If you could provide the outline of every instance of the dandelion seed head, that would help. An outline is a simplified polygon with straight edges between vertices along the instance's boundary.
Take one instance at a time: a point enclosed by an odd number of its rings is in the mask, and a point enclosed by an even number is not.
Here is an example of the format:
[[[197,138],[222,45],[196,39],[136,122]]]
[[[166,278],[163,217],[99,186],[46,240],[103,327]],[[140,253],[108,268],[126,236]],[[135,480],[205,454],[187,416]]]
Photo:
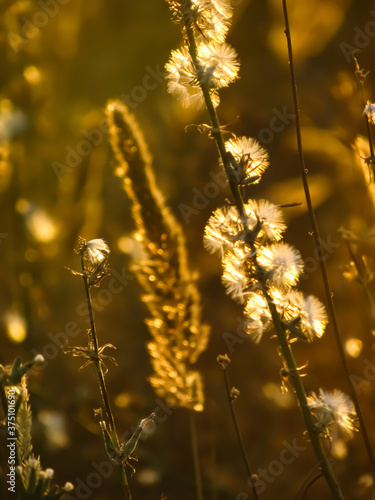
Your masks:
[[[316,421],[317,426],[322,429],[323,432],[330,436],[332,431],[332,424],[338,424],[339,427],[345,434],[349,438],[353,436],[354,432],[358,430],[358,425],[355,408],[353,403],[348,396],[339,390],[335,389],[331,392],[325,391],[323,389],[319,389],[319,395],[313,392],[311,394],[307,399],[308,401],[308,405],[312,412]]]
[[[244,137],[237,137],[229,140],[225,144],[226,150],[232,154],[241,169],[240,177],[243,183],[248,178],[254,176],[261,176],[268,166],[269,164],[269,159],[267,151],[262,147],[260,145],[256,139]],[[253,182],[258,183],[260,179]]]
[[[300,253],[293,247],[285,243],[277,243],[262,247],[258,252],[258,263],[264,270],[271,285],[282,290],[287,290],[296,285],[303,268],[303,263]]]
[[[373,124],[375,124],[375,104],[368,101],[364,109],[364,113],[367,117],[369,121]]]
[[[245,332],[248,333],[251,338],[255,343],[259,343],[264,332],[265,332],[270,328],[272,321],[267,302],[263,295],[261,293],[253,292],[248,295],[244,311],[246,323]]]

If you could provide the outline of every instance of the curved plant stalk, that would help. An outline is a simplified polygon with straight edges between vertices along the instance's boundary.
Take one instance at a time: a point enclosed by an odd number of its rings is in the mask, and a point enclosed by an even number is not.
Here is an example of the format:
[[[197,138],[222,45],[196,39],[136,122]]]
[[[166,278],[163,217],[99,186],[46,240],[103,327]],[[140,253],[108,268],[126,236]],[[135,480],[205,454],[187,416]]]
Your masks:
[[[311,224],[314,241],[316,248],[324,286],[329,313],[341,362],[349,389],[351,397],[354,403],[360,427],[374,477],[375,477],[375,459],[374,455],[355,388],[350,377],[350,373],[344,348],[340,329],[337,318],[324,257],[324,253],[310,193],[305,164],[302,143],[300,118],[300,114],[294,64],[292,45],[286,0],[282,0],[285,24],[285,32],[287,41],[292,90],[294,107],[298,150],[302,181]],[[365,121],[368,123],[367,116]]]

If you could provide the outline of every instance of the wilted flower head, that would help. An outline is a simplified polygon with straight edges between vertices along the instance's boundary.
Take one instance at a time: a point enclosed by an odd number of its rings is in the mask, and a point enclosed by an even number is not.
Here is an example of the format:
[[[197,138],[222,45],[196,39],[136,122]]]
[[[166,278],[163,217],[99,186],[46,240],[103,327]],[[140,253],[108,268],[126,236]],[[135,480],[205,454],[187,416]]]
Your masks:
[[[269,164],[269,159],[267,151],[262,147],[260,145],[256,139],[244,137],[237,137],[229,140],[225,144],[226,150],[232,154],[238,164],[240,171],[237,173],[240,183],[245,183],[248,178],[255,176],[259,176],[259,178],[253,181],[255,183],[259,182],[261,174],[265,171]]]
[[[94,239],[87,242],[84,238],[79,237],[77,254],[78,252],[84,260],[84,274],[87,276],[89,285],[99,286],[100,283],[103,278],[108,275],[109,271],[108,259],[110,250],[106,242],[102,239]],[[76,272],[71,270],[72,274],[81,274]]]
[[[348,438],[352,437],[353,433],[358,430],[358,425],[355,408],[353,403],[347,395],[336,389],[331,392],[326,392],[319,388],[319,396],[312,392],[308,398],[308,405],[314,416],[318,430],[327,437],[332,435],[332,428],[333,424],[337,424],[344,432]]]
[[[364,113],[367,117],[370,122],[374,124],[375,124],[375,104],[368,101],[364,109]]]
[[[94,239],[86,242],[86,250],[88,257],[92,262],[93,264],[98,263],[102,261],[108,257],[110,250],[106,242],[102,239]]]
[[[317,338],[322,337],[328,320],[324,305],[314,296],[304,296],[303,292],[295,291],[289,291],[283,300],[287,306],[284,314],[287,320],[299,318],[299,327],[310,343]]]
[[[258,263],[264,270],[267,278],[271,285],[282,290],[287,290],[298,283],[299,276],[303,269],[303,263],[300,253],[293,247],[285,243],[276,243],[268,246],[261,247],[257,255]]]

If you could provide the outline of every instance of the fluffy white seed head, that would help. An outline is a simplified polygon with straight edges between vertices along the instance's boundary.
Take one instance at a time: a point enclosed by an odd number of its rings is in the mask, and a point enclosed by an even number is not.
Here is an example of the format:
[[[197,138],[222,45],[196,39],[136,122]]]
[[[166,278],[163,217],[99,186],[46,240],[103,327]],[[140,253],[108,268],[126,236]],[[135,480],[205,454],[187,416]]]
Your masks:
[[[261,247],[258,252],[258,263],[264,270],[267,278],[272,286],[286,291],[297,284],[300,275],[303,269],[303,263],[300,253],[293,247],[285,243],[276,243],[268,246]]]

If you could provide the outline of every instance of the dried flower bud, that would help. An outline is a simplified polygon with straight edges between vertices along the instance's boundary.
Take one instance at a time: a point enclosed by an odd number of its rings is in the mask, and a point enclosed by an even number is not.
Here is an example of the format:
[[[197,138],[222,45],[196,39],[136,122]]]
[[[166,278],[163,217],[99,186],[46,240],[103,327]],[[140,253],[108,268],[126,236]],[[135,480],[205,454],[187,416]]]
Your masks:
[[[229,365],[231,361],[228,355],[226,354],[224,355],[218,355],[216,359],[219,364],[224,371]]]
[[[37,354],[34,358],[33,360],[35,364],[40,366],[41,365],[45,362],[45,359],[43,355],[41,354]]]
[[[52,478],[54,474],[54,470],[51,468],[47,468],[45,471],[45,475],[47,479],[52,479]]]
[[[66,492],[70,492],[74,490],[74,487],[72,483],[70,482],[66,482],[63,488],[61,489]]]
[[[235,387],[232,387],[230,393],[230,398],[231,402],[235,401],[238,397],[240,395],[240,391]]]

